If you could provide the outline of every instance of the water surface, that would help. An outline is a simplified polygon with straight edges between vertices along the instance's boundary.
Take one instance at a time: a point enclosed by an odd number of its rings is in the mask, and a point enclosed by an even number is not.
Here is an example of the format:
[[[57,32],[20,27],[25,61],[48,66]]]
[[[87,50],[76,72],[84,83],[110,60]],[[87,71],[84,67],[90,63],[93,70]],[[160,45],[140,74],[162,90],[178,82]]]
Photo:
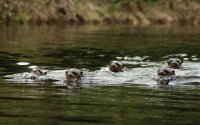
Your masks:
[[[137,28],[123,26],[119,27],[93,26],[7,26],[1,26],[0,31],[0,77],[0,124],[39,124],[43,125],[56,124],[88,124],[126,124],[150,124],[154,125],[159,124],[174,124],[178,125],[189,124],[199,124],[200,110],[199,106],[200,102],[199,96],[200,89],[199,85],[180,86],[162,87],[163,88],[134,84],[99,84],[84,85],[68,88],[64,85],[55,84],[51,82],[44,82],[30,83],[7,81],[1,77],[5,75],[30,71],[30,66],[39,66],[45,69],[52,70],[61,70],[72,67],[83,68],[93,72],[106,66],[111,60],[118,60],[126,63],[126,67],[131,69],[144,67],[140,62],[150,62],[154,64],[158,63],[164,65],[164,62],[170,57],[178,57],[182,59],[188,64],[199,64],[200,46],[199,42],[200,38],[200,28],[196,27],[159,27]],[[28,62],[27,64],[19,63],[20,62]],[[143,58],[143,60],[137,60]]]

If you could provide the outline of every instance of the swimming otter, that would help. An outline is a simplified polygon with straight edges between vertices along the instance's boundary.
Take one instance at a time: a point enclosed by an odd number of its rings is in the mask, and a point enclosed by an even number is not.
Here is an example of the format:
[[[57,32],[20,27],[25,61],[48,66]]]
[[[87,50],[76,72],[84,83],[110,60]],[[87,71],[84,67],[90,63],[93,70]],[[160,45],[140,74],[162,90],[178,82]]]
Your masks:
[[[47,73],[38,68],[34,68],[33,70],[32,68],[31,74],[31,78],[34,79],[38,78],[38,77],[46,75]]]
[[[109,66],[109,70],[113,72],[122,72],[124,67],[123,63],[122,63],[118,61],[112,61],[110,65]]]
[[[169,68],[178,69],[180,69],[183,62],[184,61],[182,61],[179,59],[176,58],[172,58],[168,60],[167,63]]]
[[[172,79],[173,81],[173,77],[171,77],[175,75],[175,71],[173,69],[167,68],[162,68],[158,70],[157,73],[158,79],[157,77],[157,82],[161,85],[168,85],[168,84]]]
[[[158,76],[162,77],[175,75],[175,71],[173,69],[167,68],[162,68],[158,70],[157,73]]]
[[[65,81],[76,81],[81,79],[83,75],[83,72],[78,69],[74,68],[70,69],[65,72]]]

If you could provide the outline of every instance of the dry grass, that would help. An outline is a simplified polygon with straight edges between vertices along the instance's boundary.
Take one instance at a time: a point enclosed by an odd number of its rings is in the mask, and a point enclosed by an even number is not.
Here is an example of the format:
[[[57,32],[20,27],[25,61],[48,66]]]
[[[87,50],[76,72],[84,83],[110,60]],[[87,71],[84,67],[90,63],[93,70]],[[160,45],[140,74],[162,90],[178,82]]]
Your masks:
[[[138,25],[161,24],[169,24],[173,23],[188,24],[200,24],[200,0],[100,0],[102,1],[96,0],[0,0],[0,22],[5,23],[59,23],[72,23],[76,24],[91,23],[105,23]]]

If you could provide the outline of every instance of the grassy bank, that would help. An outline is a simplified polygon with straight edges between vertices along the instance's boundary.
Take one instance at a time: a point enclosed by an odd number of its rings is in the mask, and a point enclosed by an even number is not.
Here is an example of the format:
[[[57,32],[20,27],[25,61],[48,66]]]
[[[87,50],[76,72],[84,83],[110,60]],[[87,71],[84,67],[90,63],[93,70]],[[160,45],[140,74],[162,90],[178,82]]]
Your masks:
[[[0,23],[18,23],[22,24],[31,23],[35,24],[44,23],[63,23],[78,24],[95,23],[118,24],[142,25],[157,24],[170,24],[174,23],[185,24],[200,24],[200,0],[0,0]]]

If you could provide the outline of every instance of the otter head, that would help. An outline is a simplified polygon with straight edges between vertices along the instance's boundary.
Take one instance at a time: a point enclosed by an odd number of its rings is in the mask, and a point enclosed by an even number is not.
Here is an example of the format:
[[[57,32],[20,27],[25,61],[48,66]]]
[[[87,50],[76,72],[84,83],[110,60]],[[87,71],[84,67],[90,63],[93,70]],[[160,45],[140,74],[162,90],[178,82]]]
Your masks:
[[[73,69],[69,69],[69,70],[65,72],[66,81],[71,81],[80,80],[83,75],[83,72],[78,69],[72,68]]]
[[[109,66],[109,70],[113,72],[119,72],[123,71],[124,65],[120,62],[116,61],[112,61],[110,65]]]
[[[31,78],[35,78],[46,75],[47,73],[38,68],[34,68],[33,70],[32,68],[31,74]]]
[[[169,59],[167,62],[169,68],[178,69],[180,69],[183,62],[179,59],[174,59],[176,58],[172,59]]]
[[[157,75],[161,77],[169,76],[174,75],[175,75],[175,71],[173,69],[165,68],[161,68],[163,69],[160,69],[157,71]]]

